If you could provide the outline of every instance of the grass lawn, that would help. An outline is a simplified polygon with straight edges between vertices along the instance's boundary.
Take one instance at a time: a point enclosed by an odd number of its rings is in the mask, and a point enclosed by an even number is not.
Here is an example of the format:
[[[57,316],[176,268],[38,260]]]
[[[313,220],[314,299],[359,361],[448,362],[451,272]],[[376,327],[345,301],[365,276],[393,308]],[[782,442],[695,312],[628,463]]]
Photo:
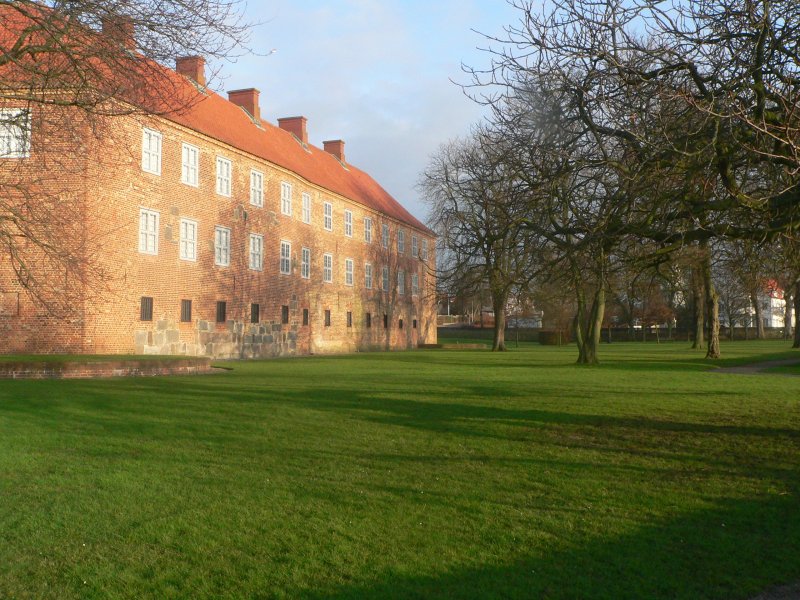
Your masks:
[[[575,349],[524,344],[502,355],[478,350],[442,350],[232,363],[233,371],[207,376],[118,380],[8,381],[0,382],[0,598],[680,598],[747,599],[773,585],[800,580],[800,380],[785,373],[746,375],[712,373],[707,362],[684,344],[621,344],[603,345],[601,368],[574,367]],[[726,365],[800,356],[784,342],[722,343]]]

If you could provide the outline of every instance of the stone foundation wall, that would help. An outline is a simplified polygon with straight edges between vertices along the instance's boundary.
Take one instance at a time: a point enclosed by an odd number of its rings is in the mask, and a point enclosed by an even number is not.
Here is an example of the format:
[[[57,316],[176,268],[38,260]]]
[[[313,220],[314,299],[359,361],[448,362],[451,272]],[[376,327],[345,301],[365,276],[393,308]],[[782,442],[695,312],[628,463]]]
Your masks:
[[[261,358],[296,355],[298,351],[298,326],[294,324],[265,323],[253,324],[230,320],[223,324],[200,320],[195,325],[164,320],[156,322],[154,330],[140,330],[135,332],[136,353],[148,355],[172,355],[205,356],[222,359],[231,358]]]

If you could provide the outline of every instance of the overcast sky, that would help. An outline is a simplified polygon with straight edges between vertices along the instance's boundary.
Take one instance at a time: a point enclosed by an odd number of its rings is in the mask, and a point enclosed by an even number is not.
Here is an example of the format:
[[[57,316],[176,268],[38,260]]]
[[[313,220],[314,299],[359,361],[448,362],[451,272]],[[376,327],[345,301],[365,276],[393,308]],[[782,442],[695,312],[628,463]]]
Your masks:
[[[262,23],[254,30],[253,45],[263,55],[276,48],[274,55],[241,57],[235,64],[223,63],[211,86],[220,91],[252,87],[260,89],[262,117],[275,124],[279,117],[302,115],[308,118],[309,141],[319,147],[327,139],[344,139],[347,162],[368,172],[413,214],[424,221],[428,213],[414,187],[430,156],[444,141],[468,133],[470,125],[480,119],[484,110],[469,100],[450,79],[467,83],[468,77],[460,71],[461,61],[480,68],[489,64],[489,57],[475,48],[488,45],[473,29],[489,34],[498,34],[519,16],[504,0],[249,0],[249,18]]]

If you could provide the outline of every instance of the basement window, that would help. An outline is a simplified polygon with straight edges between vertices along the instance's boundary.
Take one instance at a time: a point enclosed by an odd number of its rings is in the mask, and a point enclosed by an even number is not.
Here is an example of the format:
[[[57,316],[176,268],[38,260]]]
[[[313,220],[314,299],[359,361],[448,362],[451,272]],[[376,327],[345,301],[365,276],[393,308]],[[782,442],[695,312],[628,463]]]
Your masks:
[[[252,303],[250,313],[250,323],[260,323],[260,304],[256,303]]]
[[[226,320],[226,310],[227,306],[225,301],[216,301],[216,323],[224,323]]]
[[[140,321],[153,321],[153,297],[141,297],[140,304]]]
[[[289,306],[287,305],[282,305],[281,310],[281,323],[284,324],[288,324],[289,322]]]
[[[309,324],[309,310],[306,308],[303,309],[302,321],[302,325],[304,326],[308,326]]]
[[[192,322],[192,301],[188,299],[182,299],[181,301],[181,305],[180,322]]]
[[[326,327],[330,327],[331,323],[331,311],[327,308],[324,312],[324,326]]]

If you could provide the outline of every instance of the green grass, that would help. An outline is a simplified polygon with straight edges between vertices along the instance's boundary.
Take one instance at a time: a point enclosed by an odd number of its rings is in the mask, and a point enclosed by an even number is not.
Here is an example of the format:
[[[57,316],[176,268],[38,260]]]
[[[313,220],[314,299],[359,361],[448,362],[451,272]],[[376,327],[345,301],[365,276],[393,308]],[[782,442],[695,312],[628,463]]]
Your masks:
[[[574,347],[525,346],[501,355],[483,351],[427,351],[232,363],[233,371],[207,376],[119,380],[3,381],[0,390],[0,598],[680,598],[747,599],[770,586],[800,579],[800,379],[779,374],[721,375],[683,343],[603,345],[601,368],[576,367]],[[782,343],[723,343],[726,365],[800,355]]]

